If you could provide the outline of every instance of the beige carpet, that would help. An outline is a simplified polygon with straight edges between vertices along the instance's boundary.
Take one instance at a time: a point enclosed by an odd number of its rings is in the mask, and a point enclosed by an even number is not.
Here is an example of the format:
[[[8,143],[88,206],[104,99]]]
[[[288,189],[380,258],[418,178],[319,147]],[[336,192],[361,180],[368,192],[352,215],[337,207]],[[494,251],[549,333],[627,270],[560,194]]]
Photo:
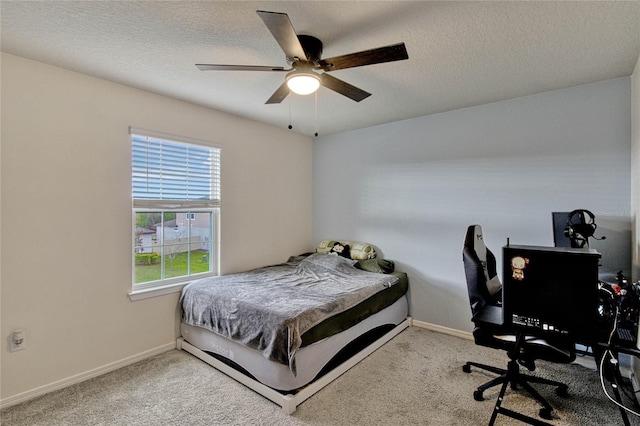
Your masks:
[[[476,346],[470,341],[418,328],[411,327],[328,386],[299,406],[293,416],[286,415],[274,404],[185,352],[172,351],[2,411],[0,418],[3,426],[70,425],[480,425],[487,424],[499,389],[487,391],[483,402],[474,402],[472,394],[476,387],[491,378],[491,374],[473,370],[471,374],[462,373],[461,366],[468,359],[499,366],[506,365],[506,353]],[[582,365],[556,365],[539,361],[536,374],[561,380],[569,385],[569,397],[556,396],[553,388],[536,386],[555,407],[553,425],[622,425],[620,413],[602,392],[597,372]],[[539,407],[536,402],[514,391],[508,391],[503,406],[537,417]],[[500,417],[496,425],[522,424],[505,417]],[[632,425],[640,425],[638,418],[631,416]]]

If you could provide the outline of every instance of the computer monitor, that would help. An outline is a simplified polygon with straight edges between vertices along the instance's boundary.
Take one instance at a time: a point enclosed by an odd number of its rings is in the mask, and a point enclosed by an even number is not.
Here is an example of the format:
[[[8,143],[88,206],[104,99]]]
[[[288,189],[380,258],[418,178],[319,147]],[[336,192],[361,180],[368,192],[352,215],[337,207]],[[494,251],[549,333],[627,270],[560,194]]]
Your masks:
[[[578,341],[588,341],[595,337],[598,314],[598,263],[601,255],[593,249],[578,249],[559,247],[547,247],[516,245],[508,245],[503,248],[503,304],[505,323],[541,333],[561,335],[570,335]]]
[[[552,212],[552,223],[553,227],[554,247],[571,247],[571,241],[569,237],[565,233],[565,229],[566,229],[570,212]]]

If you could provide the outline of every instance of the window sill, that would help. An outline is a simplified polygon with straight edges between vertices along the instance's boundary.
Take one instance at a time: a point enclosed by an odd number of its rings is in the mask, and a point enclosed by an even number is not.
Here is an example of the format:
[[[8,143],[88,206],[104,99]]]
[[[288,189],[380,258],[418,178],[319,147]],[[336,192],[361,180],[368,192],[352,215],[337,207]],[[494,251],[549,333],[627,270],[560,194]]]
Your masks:
[[[181,292],[185,285],[189,284],[189,282],[180,282],[162,286],[130,291],[132,292],[127,294],[132,302],[160,296],[174,293]]]

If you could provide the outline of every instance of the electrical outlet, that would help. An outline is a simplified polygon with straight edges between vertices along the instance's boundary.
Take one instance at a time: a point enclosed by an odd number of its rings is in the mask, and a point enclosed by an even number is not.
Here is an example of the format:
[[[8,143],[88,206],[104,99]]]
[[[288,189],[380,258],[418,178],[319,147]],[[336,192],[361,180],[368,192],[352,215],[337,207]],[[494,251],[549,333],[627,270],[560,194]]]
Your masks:
[[[11,333],[9,340],[10,345],[9,348],[10,352],[14,352],[26,349],[26,334],[24,330],[16,330]]]

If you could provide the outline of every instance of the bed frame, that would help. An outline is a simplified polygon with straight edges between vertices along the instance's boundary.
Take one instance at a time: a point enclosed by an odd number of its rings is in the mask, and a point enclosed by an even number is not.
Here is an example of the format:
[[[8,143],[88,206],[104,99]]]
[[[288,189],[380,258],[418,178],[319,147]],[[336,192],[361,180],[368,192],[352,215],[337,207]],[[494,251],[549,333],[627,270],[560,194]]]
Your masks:
[[[295,392],[284,394],[246,375],[189,343],[181,337],[177,339],[177,349],[183,350],[193,355],[251,389],[280,406],[285,413],[290,414],[296,411],[297,406],[329,384],[382,346],[412,324],[412,317],[408,317],[381,337],[370,344],[326,374]]]

